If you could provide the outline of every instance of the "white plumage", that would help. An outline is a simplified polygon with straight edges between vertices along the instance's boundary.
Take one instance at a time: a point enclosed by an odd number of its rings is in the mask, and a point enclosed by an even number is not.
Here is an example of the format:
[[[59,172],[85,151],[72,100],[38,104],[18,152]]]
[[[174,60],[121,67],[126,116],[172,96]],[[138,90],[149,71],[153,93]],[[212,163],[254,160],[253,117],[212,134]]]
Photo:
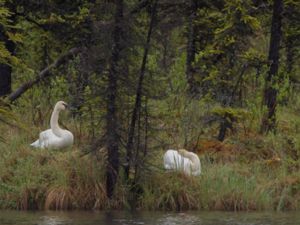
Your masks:
[[[201,174],[201,165],[199,157],[194,153],[181,149],[178,151],[170,149],[169,151],[168,149],[164,155],[164,168],[168,170],[176,170],[181,171],[188,175],[190,175],[197,176]]]
[[[60,128],[58,122],[59,112],[66,109],[67,105],[64,101],[60,101],[58,102],[57,102],[52,113],[50,123],[50,129],[48,129],[44,131],[39,134],[39,139],[32,143],[31,146],[38,148],[49,148],[58,149],[70,146],[73,144],[74,139],[73,135],[70,131],[63,129]]]

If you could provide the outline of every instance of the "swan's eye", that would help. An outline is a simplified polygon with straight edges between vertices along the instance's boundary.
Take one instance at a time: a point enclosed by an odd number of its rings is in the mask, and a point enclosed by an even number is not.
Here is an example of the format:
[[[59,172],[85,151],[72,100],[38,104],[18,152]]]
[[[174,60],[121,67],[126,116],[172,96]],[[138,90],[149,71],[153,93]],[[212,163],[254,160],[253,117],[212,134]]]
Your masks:
[[[68,106],[66,103],[61,103],[65,106],[66,109]]]

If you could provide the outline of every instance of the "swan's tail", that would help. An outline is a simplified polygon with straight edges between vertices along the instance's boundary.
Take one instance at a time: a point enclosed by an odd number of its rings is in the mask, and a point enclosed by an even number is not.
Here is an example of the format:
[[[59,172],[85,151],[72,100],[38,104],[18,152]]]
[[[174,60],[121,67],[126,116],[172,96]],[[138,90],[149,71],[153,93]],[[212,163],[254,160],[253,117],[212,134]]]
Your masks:
[[[39,140],[36,141],[30,144],[30,146],[37,148],[39,148],[40,147]]]

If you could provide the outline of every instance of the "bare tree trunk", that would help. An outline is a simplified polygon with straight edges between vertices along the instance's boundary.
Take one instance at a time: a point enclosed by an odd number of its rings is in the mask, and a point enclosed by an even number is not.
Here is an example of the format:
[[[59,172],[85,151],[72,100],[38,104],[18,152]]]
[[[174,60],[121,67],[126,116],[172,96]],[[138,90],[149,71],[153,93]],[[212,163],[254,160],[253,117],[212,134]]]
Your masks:
[[[108,161],[106,175],[106,185],[107,197],[112,198],[116,184],[119,170],[119,147],[118,128],[118,124],[116,112],[117,83],[120,71],[120,53],[122,49],[122,37],[123,29],[122,31],[123,9],[123,0],[116,0],[115,23],[113,33],[113,46],[109,72],[108,78],[107,101],[107,114],[106,118],[107,122],[106,127],[106,139],[108,154]]]
[[[141,107],[141,103],[142,91],[143,83],[146,67],[148,53],[150,46],[150,44],[151,36],[154,24],[156,11],[157,3],[158,0],[156,0],[152,9],[150,22],[147,37],[146,43],[145,45],[143,57],[140,71],[138,84],[137,86],[135,104],[132,115],[131,120],[129,132],[128,136],[128,140],[126,146],[126,155],[125,176],[127,180],[129,177],[129,173],[131,165],[132,157],[133,142],[136,124],[137,118]]]
[[[277,76],[279,65],[279,54],[281,38],[282,33],[281,28],[282,19],[283,5],[283,0],[274,0],[273,7],[272,23],[271,30],[270,44],[269,51],[269,56],[268,58],[271,63],[270,68],[268,74],[266,78],[266,84],[264,92],[264,103],[267,107],[268,112],[264,117],[262,122],[261,131],[264,132],[274,131],[276,127],[276,115],[277,95],[277,91],[274,85],[276,81],[275,77]]]

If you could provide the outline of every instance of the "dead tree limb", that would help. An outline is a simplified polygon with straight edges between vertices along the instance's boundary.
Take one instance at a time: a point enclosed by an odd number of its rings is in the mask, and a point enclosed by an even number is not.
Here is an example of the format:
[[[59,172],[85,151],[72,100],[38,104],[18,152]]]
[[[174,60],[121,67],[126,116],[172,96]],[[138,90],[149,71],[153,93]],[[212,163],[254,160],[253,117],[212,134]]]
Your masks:
[[[16,90],[8,96],[8,100],[11,102],[15,101],[18,98],[29,89],[42,80],[50,76],[53,69],[59,67],[59,66],[64,64],[75,57],[81,50],[80,48],[72,48],[67,52],[54,61],[54,62],[40,72],[39,73],[35,78],[35,79],[29,81],[23,84]]]

